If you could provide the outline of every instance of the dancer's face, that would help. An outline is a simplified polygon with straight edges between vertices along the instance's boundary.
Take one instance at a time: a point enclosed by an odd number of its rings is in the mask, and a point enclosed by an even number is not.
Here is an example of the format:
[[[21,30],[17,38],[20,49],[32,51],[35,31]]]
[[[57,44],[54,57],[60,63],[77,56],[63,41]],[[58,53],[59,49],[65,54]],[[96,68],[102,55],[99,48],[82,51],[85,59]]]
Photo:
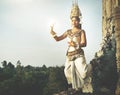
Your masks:
[[[80,20],[78,18],[74,17],[72,19],[71,17],[71,22],[73,27],[78,27],[79,26],[79,22]]]

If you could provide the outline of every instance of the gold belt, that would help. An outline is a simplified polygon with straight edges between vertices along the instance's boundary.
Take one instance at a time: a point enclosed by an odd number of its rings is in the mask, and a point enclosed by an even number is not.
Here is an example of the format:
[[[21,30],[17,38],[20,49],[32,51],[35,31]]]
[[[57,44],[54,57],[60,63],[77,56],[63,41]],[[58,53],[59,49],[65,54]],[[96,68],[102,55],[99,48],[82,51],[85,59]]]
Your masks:
[[[72,56],[76,54],[84,54],[82,49],[76,49],[76,50],[71,52],[67,52],[67,56]]]

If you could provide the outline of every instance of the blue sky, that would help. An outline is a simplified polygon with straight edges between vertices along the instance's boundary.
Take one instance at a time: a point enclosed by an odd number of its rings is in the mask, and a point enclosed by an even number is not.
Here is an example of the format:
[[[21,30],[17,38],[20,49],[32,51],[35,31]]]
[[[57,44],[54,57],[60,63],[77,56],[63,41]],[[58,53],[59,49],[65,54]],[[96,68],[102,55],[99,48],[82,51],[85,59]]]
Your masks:
[[[66,30],[71,28],[70,17],[70,12],[72,5],[72,0],[0,0],[0,62],[4,61],[2,60],[7,60],[8,62],[12,62],[14,65],[19,60],[21,61],[22,65],[42,66],[44,64],[47,66],[59,66],[64,65],[65,61],[65,56],[67,48],[67,39],[64,40],[60,42],[57,42],[51,37],[50,32],[50,22],[54,22],[55,25],[54,30],[56,31],[57,35],[60,35],[66,31]],[[102,38],[102,1],[100,0],[78,0],[78,4],[82,13],[82,24],[83,28],[86,32],[87,40],[87,47],[84,48],[87,64],[93,58],[96,51],[98,51]]]

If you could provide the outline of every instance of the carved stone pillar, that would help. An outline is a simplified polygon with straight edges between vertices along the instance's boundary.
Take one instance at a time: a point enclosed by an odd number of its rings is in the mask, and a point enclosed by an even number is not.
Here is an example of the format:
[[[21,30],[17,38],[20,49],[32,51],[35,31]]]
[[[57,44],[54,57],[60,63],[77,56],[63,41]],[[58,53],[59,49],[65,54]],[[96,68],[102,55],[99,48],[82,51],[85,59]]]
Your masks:
[[[118,84],[116,92],[117,95],[120,95],[120,6],[116,6],[116,8],[114,8],[113,17],[115,28],[116,44],[116,55],[117,63],[117,67],[119,78]]]
[[[110,30],[110,26],[112,29],[114,26],[115,31],[114,29],[115,33],[116,41],[116,55],[117,63],[116,61],[117,65],[117,69],[119,77],[119,80],[116,92],[117,92],[117,95],[120,95],[120,43],[119,45],[120,41],[120,0],[102,0],[102,37],[104,37],[107,31],[110,32],[112,32],[112,30]]]
[[[104,38],[107,32],[110,32],[111,34],[112,30],[113,18],[112,14],[113,12],[113,1],[111,0],[102,0],[102,37]]]

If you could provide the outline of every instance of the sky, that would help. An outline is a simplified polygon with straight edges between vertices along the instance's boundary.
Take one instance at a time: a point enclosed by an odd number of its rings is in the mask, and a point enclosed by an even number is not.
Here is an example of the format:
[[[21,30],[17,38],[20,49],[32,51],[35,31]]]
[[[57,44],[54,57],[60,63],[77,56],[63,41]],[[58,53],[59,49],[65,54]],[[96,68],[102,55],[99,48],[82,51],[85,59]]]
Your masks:
[[[29,65],[34,66],[44,66],[42,65],[51,66],[61,66],[65,64],[66,53],[67,49],[67,39],[57,42],[54,40],[50,34],[50,26],[53,22],[54,24],[54,30],[57,34],[58,36],[65,32],[66,30],[71,28],[70,16],[70,12],[72,7],[72,1],[74,0],[0,0],[0,62],[1,62],[5,60],[8,62],[12,62],[12,64],[16,65],[17,61],[20,60],[22,65],[25,66]],[[100,45],[102,38],[102,0],[78,0],[78,4],[80,9],[82,13],[82,28],[86,31],[87,43],[87,47],[84,48],[87,65],[93,57],[94,59],[95,52],[97,52],[100,46]]]

